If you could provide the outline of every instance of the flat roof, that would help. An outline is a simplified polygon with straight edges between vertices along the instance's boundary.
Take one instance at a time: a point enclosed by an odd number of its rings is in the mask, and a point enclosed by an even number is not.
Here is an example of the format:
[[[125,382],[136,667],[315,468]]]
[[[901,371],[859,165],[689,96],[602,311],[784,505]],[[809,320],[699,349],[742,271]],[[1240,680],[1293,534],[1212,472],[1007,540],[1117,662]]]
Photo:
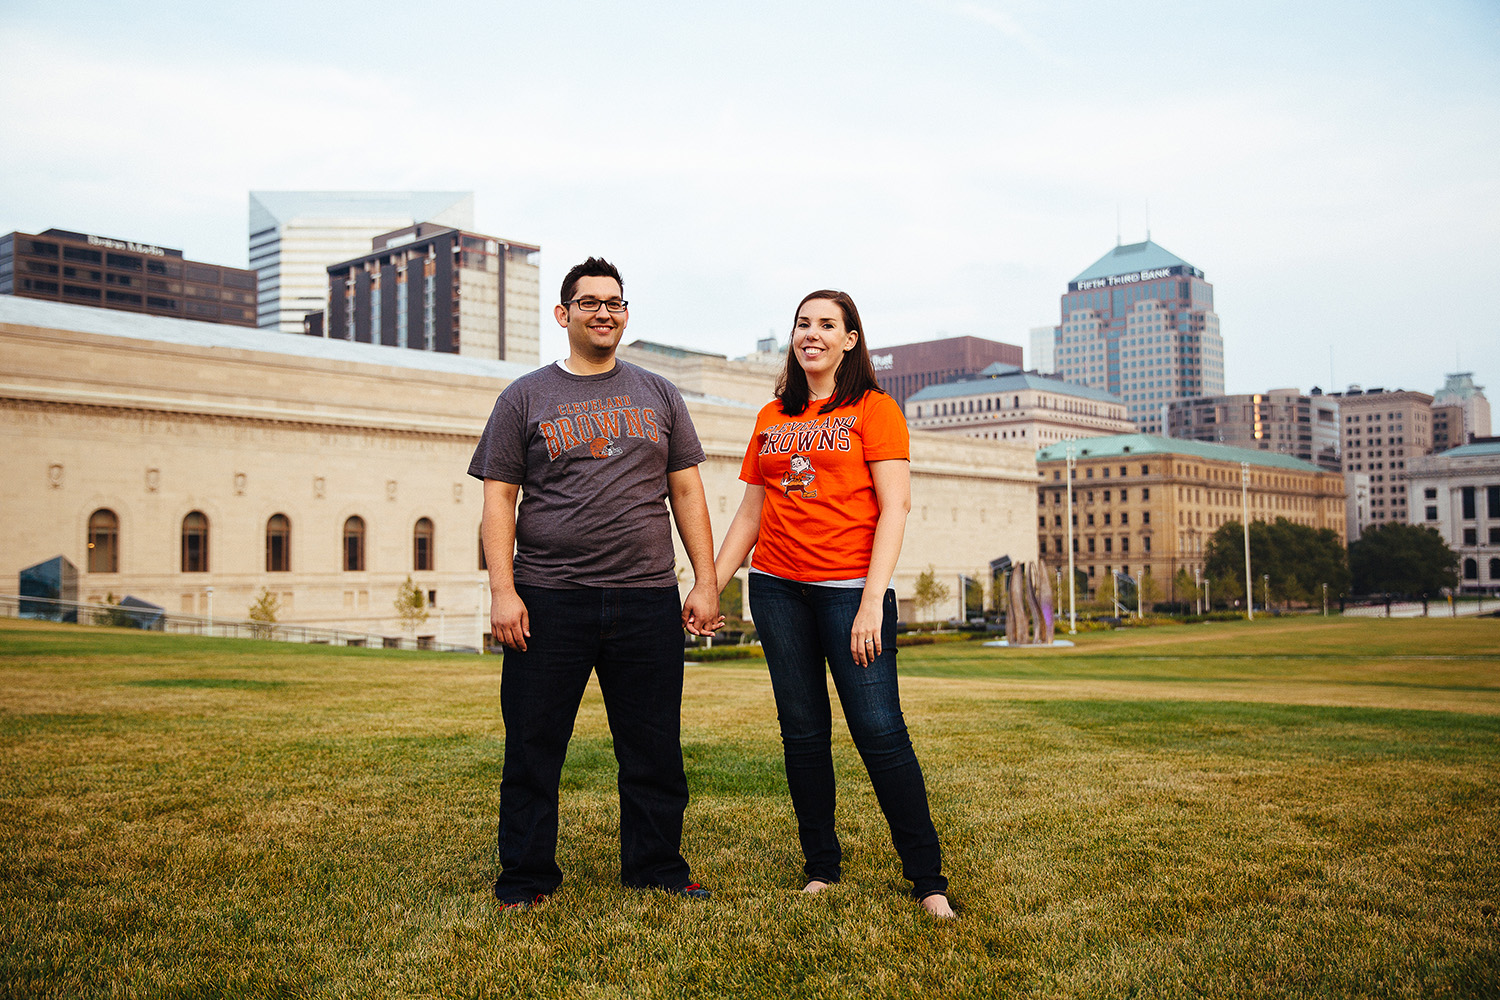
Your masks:
[[[1204,459],[1235,463],[1246,462],[1250,464],[1299,472],[1328,472],[1309,462],[1275,452],[1240,448],[1199,441],[1142,434],[1124,434],[1077,439],[1071,442],[1058,442],[1037,451],[1038,463],[1065,460],[1068,445],[1074,446],[1076,459],[1086,459],[1173,455],[1189,455]]]
[[[921,402],[959,397],[991,392],[1002,392],[1032,389],[1124,406],[1124,401],[1119,397],[1099,389],[997,364],[985,368],[980,377],[926,386],[907,397],[907,402]]]
[[[541,366],[285,333],[272,329],[252,328],[135,313],[127,311],[0,295],[0,323],[5,323],[199,347],[237,349],[328,360],[408,368],[512,380]]]

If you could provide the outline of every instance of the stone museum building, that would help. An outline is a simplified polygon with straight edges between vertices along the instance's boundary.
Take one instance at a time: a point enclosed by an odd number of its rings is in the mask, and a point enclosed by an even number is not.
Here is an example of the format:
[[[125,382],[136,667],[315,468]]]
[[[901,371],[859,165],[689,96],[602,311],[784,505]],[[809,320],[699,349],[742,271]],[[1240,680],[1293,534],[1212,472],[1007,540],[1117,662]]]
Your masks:
[[[283,622],[401,636],[393,602],[408,575],[429,599],[431,618],[423,630],[436,642],[476,644],[487,627],[488,596],[479,543],[482,485],[466,475],[469,458],[500,390],[533,366],[381,345],[302,337],[268,337],[260,331],[0,296],[0,452],[6,460],[0,533],[0,593],[15,593],[21,569],[63,557],[78,568],[78,596],[87,602],[130,596],[177,612],[241,620],[263,588],[278,596]],[[1036,558],[1036,534],[1028,523],[1037,485],[1032,451],[918,432],[913,435],[913,506],[894,586],[908,616],[916,577],[931,566],[941,579],[981,575],[989,560],[1005,554],[1018,561]],[[684,393],[709,459],[702,468],[715,538],[726,530],[744,490],[738,472],[757,406]]]

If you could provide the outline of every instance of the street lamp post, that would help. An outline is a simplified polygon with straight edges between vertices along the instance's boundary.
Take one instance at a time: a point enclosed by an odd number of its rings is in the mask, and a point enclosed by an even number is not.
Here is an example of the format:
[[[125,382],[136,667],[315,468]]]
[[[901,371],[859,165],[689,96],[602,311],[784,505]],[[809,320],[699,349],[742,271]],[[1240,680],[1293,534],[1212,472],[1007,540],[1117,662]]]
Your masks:
[[[1075,566],[1075,551],[1073,517],[1073,482],[1075,462],[1075,446],[1070,441],[1065,448],[1066,481],[1065,485],[1067,500],[1066,514],[1069,593],[1069,635],[1076,634],[1075,591],[1076,587]]]
[[[1268,574],[1263,574],[1263,610],[1269,611],[1268,582],[1269,578]]]
[[[1242,512],[1242,522],[1244,545],[1245,567],[1245,580],[1247,615],[1248,620],[1253,620],[1253,578],[1251,572],[1251,561],[1248,526],[1249,522],[1248,511],[1248,495],[1249,465],[1248,461],[1241,461]]]
[[[1323,616],[1327,617],[1327,584],[1323,582],[1322,586],[1323,608]]]

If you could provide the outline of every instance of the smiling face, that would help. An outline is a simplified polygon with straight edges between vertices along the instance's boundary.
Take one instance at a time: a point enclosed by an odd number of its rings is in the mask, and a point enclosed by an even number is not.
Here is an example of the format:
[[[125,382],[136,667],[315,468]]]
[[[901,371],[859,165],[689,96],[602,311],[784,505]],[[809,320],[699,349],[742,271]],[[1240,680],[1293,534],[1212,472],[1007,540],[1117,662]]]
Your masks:
[[[844,312],[836,302],[826,299],[808,299],[799,309],[794,326],[791,349],[793,355],[806,374],[810,387],[818,396],[829,395],[840,363],[847,352],[853,349],[858,342],[859,332],[846,329]]]
[[[623,335],[628,319],[628,312],[610,313],[602,304],[592,312],[585,310],[575,303],[555,306],[555,316],[559,324],[567,330],[571,353],[581,358],[597,363],[607,360],[612,356]],[[572,294],[574,299],[590,298],[602,301],[622,299],[621,285],[613,277],[597,276],[586,276],[578,279]]]

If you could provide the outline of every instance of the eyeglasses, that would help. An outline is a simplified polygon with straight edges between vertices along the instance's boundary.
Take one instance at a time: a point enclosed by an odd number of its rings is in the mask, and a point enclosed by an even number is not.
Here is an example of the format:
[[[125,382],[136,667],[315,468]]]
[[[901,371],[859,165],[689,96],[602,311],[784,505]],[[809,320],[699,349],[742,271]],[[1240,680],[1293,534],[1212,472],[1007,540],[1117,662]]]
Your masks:
[[[628,301],[621,299],[602,300],[594,297],[581,297],[570,300],[562,302],[563,306],[576,305],[585,312],[591,313],[596,312],[603,306],[611,313],[624,313],[628,307]]]

